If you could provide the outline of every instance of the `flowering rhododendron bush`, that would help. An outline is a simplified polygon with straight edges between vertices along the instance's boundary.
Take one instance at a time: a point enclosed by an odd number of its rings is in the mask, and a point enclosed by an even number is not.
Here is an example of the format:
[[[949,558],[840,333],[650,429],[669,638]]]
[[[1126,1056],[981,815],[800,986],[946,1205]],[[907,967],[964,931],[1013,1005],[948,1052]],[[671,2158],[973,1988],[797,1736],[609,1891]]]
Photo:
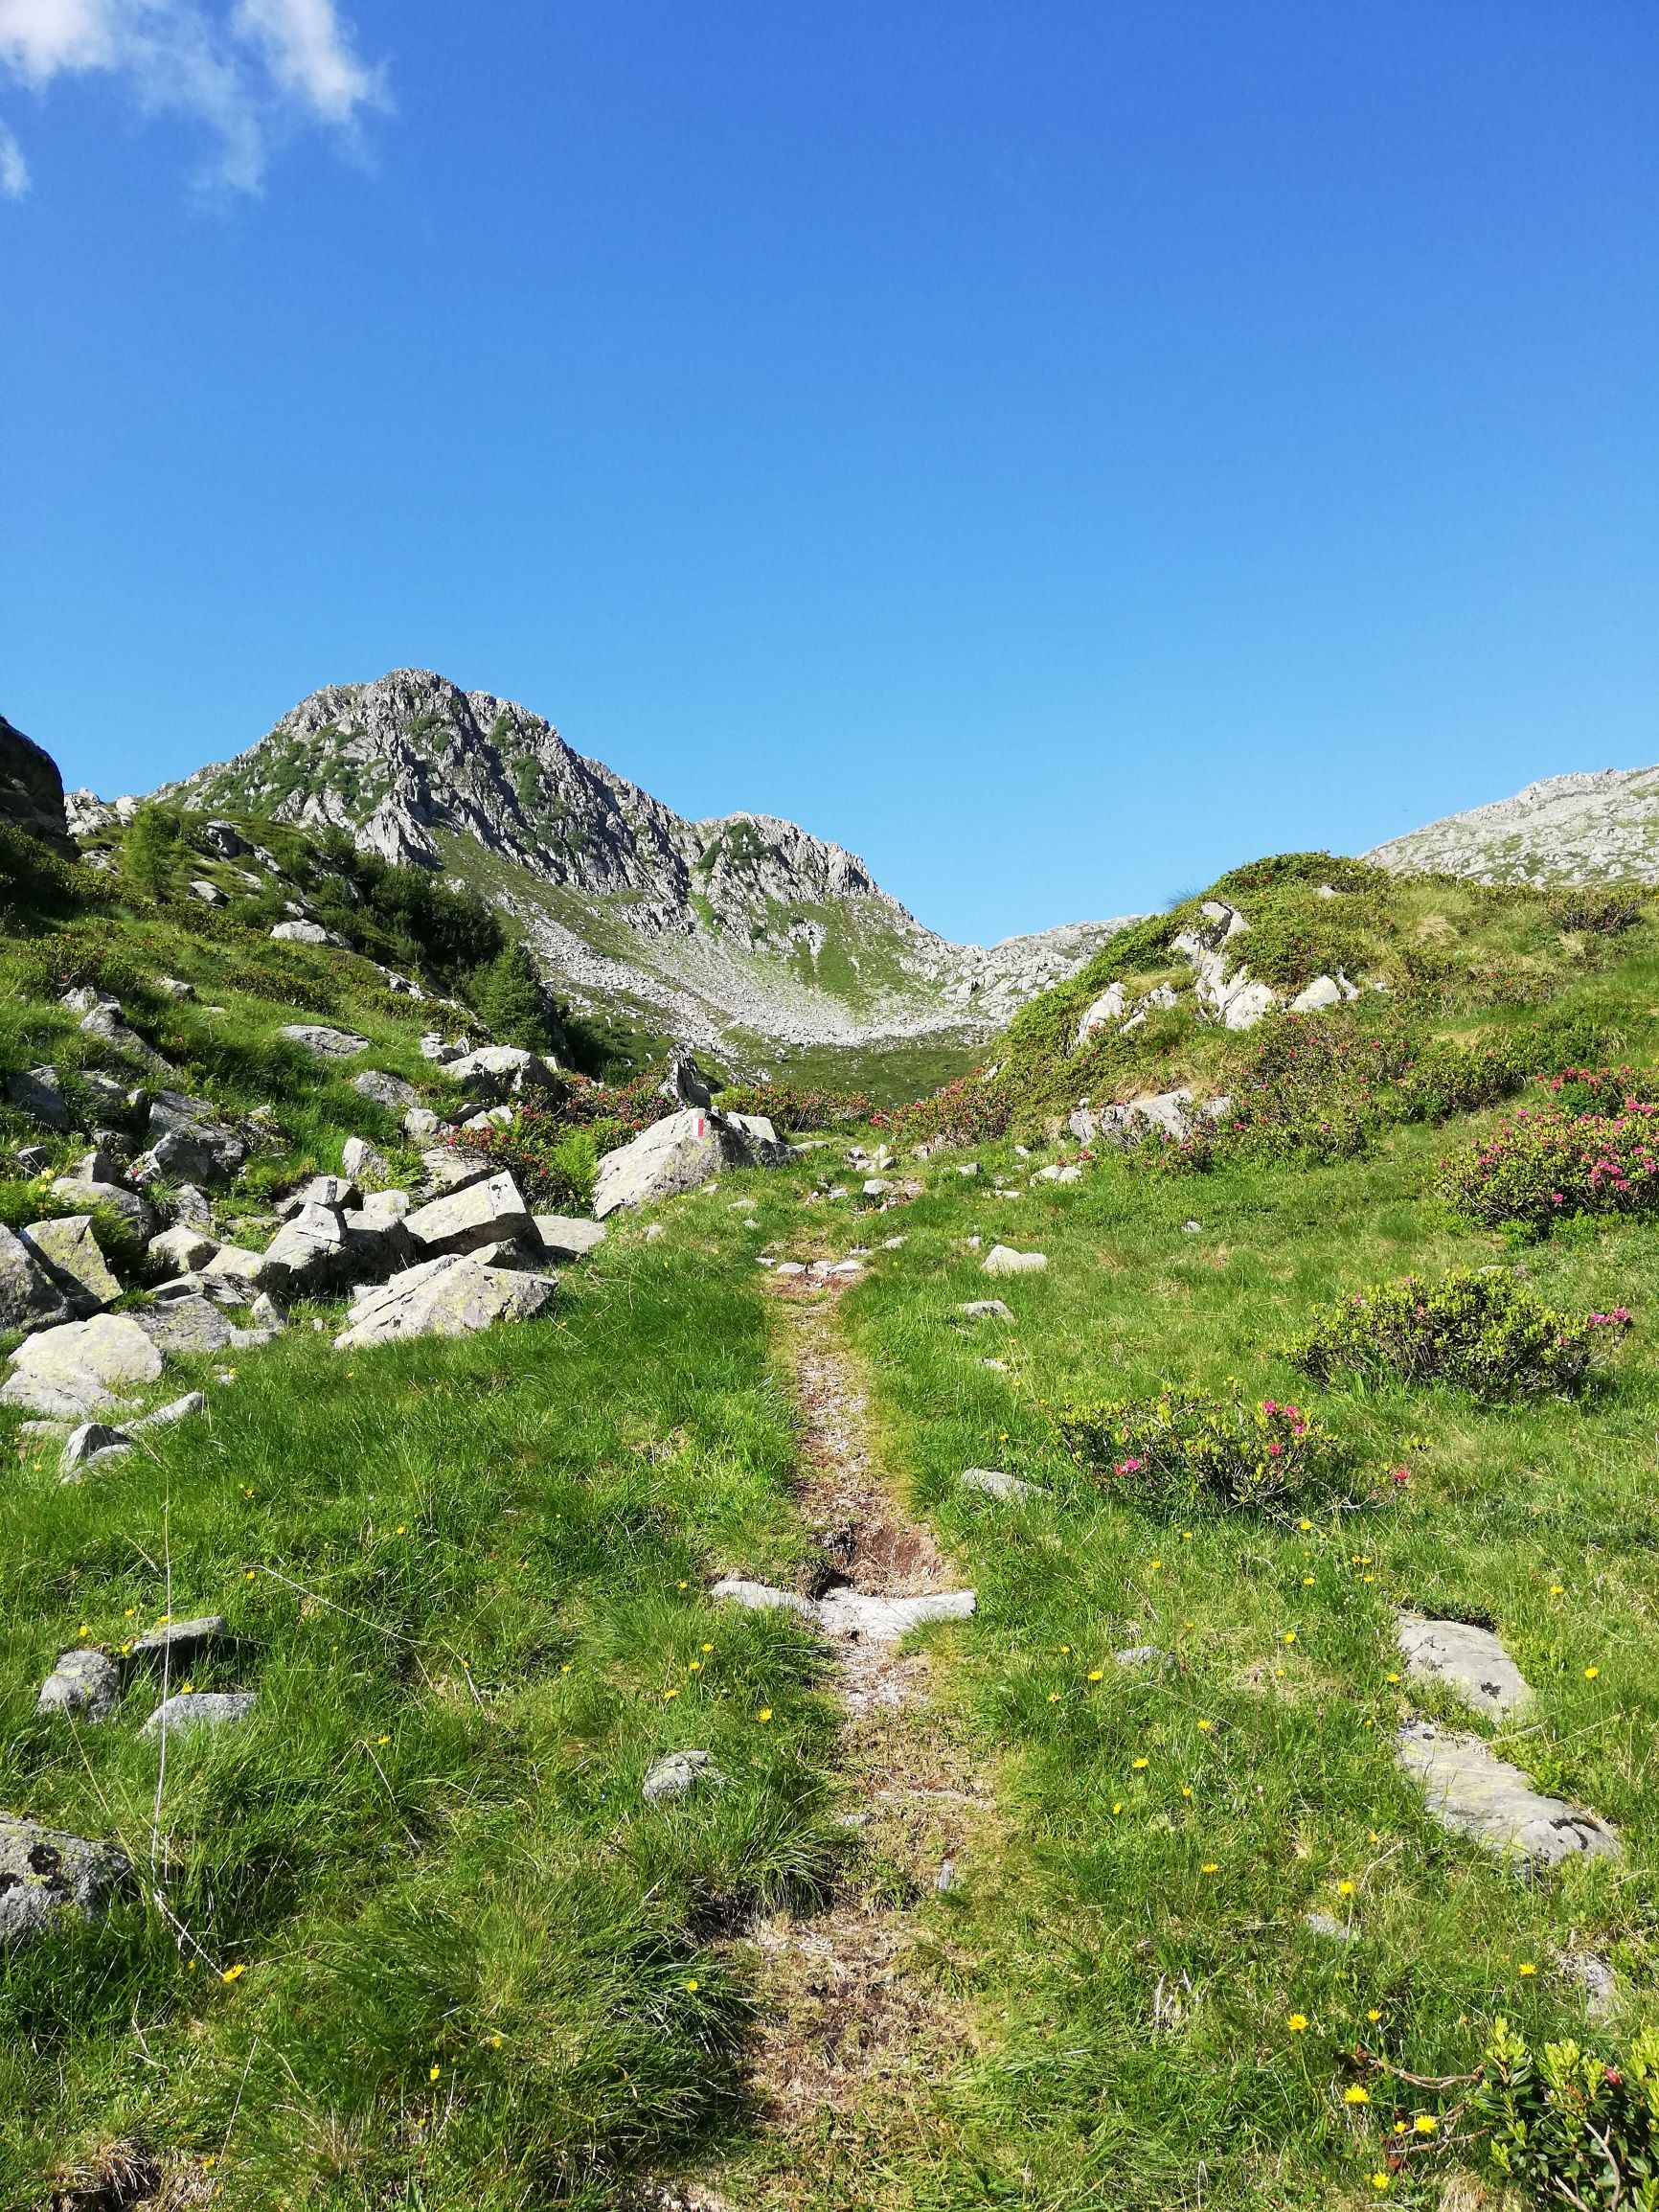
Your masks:
[[[1583,1383],[1600,1350],[1622,1337],[1632,1325],[1625,1308],[1575,1317],[1554,1311],[1499,1271],[1452,1273],[1433,1287],[1413,1278],[1358,1291],[1335,1306],[1313,1329],[1286,1347],[1286,1356],[1316,1380],[1329,1382],[1344,1371],[1377,1380],[1448,1381],[1482,1396],[1508,1398],[1576,1391]]]
[[[1293,1404],[1169,1389],[1153,1401],[1064,1404],[1057,1418],[1060,1433],[1077,1463],[1091,1470],[1101,1485],[1164,1510],[1189,1511],[1208,1507],[1228,1512],[1280,1505],[1308,1493],[1331,1490],[1347,1472],[1351,1456],[1342,1442]]]
[[[1520,1110],[1443,1164],[1441,1189],[1466,1216],[1482,1223],[1520,1222],[1544,1231],[1555,1218],[1572,1214],[1637,1214],[1659,1206],[1659,1105],[1629,1097],[1618,1113],[1575,1114],[1553,1107]]]
[[[932,1096],[871,1115],[872,1125],[885,1132],[895,1144],[943,1141],[951,1144],[970,1144],[992,1141],[1010,1131],[1021,1103],[1019,1089],[1007,1073],[972,1073],[940,1088]]]

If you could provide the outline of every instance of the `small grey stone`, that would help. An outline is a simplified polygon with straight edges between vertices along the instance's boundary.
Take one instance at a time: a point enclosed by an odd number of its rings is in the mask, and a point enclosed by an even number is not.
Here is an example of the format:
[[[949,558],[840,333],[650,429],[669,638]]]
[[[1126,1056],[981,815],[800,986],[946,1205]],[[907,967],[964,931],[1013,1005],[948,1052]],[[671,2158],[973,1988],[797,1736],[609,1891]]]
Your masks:
[[[444,1145],[423,1151],[420,1155],[425,1172],[427,1188],[433,1194],[453,1193],[489,1178],[496,1170],[487,1155],[461,1145]]]
[[[419,1094],[415,1087],[404,1080],[384,1071],[371,1069],[363,1071],[352,1079],[352,1088],[362,1097],[390,1110],[398,1110],[419,1106]]]
[[[1159,1648],[1148,1645],[1140,1645],[1118,1650],[1114,1654],[1115,1663],[1122,1668],[1168,1664],[1170,1655]]]
[[[250,1320],[254,1328],[271,1336],[281,1333],[287,1327],[285,1318],[267,1292],[261,1292],[254,1300],[249,1309]]]
[[[1047,1255],[1036,1252],[1022,1252],[1001,1244],[995,1244],[983,1262],[981,1271],[992,1275],[1000,1275],[1046,1270],[1048,1264]]]
[[[60,1472],[67,1475],[77,1472],[93,1460],[112,1451],[130,1449],[130,1431],[98,1421],[81,1423],[73,1430],[64,1444],[59,1460]]]
[[[383,1184],[390,1179],[392,1172],[389,1162],[367,1139],[353,1136],[345,1140],[342,1151],[342,1163],[345,1174],[360,1185]]]
[[[700,1782],[716,1788],[724,1783],[725,1775],[713,1764],[710,1754],[701,1750],[690,1750],[666,1754],[654,1761],[644,1779],[641,1794],[648,1803],[654,1803],[685,1796]]]
[[[193,1000],[195,996],[194,986],[185,980],[170,976],[160,976],[155,979],[155,988],[166,996],[179,1002]]]
[[[258,1699],[256,1691],[212,1693],[185,1692],[166,1698],[144,1724],[141,1733],[147,1736],[180,1733],[201,1727],[213,1728],[243,1722],[253,1711]]]
[[[1587,1950],[1577,1950],[1565,1954],[1561,1962],[1564,1973],[1582,1992],[1589,2019],[1600,2022],[1610,2017],[1617,2008],[1618,1994],[1617,1978],[1611,1966],[1600,1956]]]
[[[1412,1678],[1448,1683],[1475,1709],[1499,1717],[1519,1711],[1531,1701],[1533,1691],[1493,1632],[1466,1623],[1401,1614],[1397,1623],[1397,1639]]]
[[[51,1129],[65,1130],[70,1128],[70,1113],[57,1070],[47,1064],[9,1078],[6,1083],[6,1095],[9,1103],[33,1119]]]
[[[101,1207],[119,1216],[138,1236],[148,1239],[156,1229],[156,1218],[152,1208],[137,1193],[120,1184],[59,1175],[51,1186],[53,1198],[85,1214]]]
[[[157,1074],[164,1075],[173,1073],[164,1057],[120,1019],[118,1012],[108,1007],[101,1007],[84,1015],[80,1024],[82,1033],[102,1040],[122,1056]]]
[[[342,936],[314,922],[301,920],[287,920],[273,926],[268,933],[272,940],[331,946],[338,949],[351,949],[348,941]],[[257,878],[250,878],[250,887],[261,888]]]
[[[466,1251],[489,1243],[516,1241],[533,1235],[530,1212],[511,1174],[503,1172],[438,1199],[406,1216],[402,1229],[427,1257]]]
[[[981,1493],[1005,1501],[1049,1494],[1042,1488],[1000,1471],[970,1469],[964,1471],[960,1479],[963,1488]]]
[[[604,1225],[596,1221],[555,1215],[537,1215],[533,1218],[533,1224],[543,1250],[550,1258],[569,1262],[585,1256],[605,1240],[607,1233]]]
[[[157,1273],[174,1275],[200,1270],[208,1265],[220,1248],[217,1241],[181,1222],[151,1239],[147,1248],[151,1266]]]
[[[46,1147],[38,1145],[24,1145],[17,1149],[15,1155],[17,1165],[27,1176],[34,1176],[45,1171],[51,1165],[51,1153]]]
[[[188,888],[192,895],[203,903],[213,907],[222,907],[228,903],[227,895],[216,885],[207,878],[193,878],[189,881]]]
[[[45,1415],[82,1419],[117,1405],[116,1386],[152,1380],[161,1373],[161,1356],[132,1316],[103,1313],[86,1321],[67,1323],[34,1334],[10,1356],[13,1371],[0,1392],[0,1402]]]
[[[447,1132],[452,1125],[435,1111],[418,1104],[410,1106],[404,1114],[402,1125],[406,1135],[417,1144],[423,1144]]]
[[[104,1721],[113,1709],[120,1691],[120,1669],[104,1652],[87,1647],[78,1647],[62,1653],[39,1691],[36,1709],[40,1713],[59,1712],[80,1717],[94,1724]]]
[[[322,1059],[342,1059],[355,1056],[369,1048],[369,1039],[327,1025],[296,1023],[282,1026],[278,1034],[285,1039]],[[284,925],[295,930],[315,925],[296,924]]]
[[[95,1915],[127,1876],[130,1864],[123,1852],[12,1815],[0,1813],[0,1943],[20,1940],[41,1931],[58,1913],[71,1906]]]
[[[207,1406],[206,1395],[199,1391],[193,1391],[127,1424],[129,1432],[134,1433],[156,1427],[169,1425],[205,1411]]]
[[[557,1288],[556,1276],[487,1265],[476,1254],[445,1253],[394,1275],[385,1285],[359,1292],[348,1317],[348,1328],[332,1340],[335,1351],[349,1351],[414,1336],[471,1334],[497,1322],[530,1318],[544,1307]]]
[[[1011,1309],[1000,1299],[987,1299],[967,1302],[960,1305],[957,1310],[967,1318],[977,1320],[993,1318],[1011,1322],[1015,1318]]]
[[[955,1886],[955,1859],[947,1855],[942,1861],[936,1874],[933,1886],[936,1894],[947,1894]]]

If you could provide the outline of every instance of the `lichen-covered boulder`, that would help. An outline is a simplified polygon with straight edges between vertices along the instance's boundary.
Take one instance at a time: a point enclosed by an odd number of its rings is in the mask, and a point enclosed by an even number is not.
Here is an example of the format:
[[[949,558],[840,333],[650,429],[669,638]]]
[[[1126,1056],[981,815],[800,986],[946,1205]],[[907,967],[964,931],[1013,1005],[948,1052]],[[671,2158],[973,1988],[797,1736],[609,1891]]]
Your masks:
[[[360,1292],[350,1313],[348,1327],[333,1342],[337,1351],[354,1350],[409,1337],[472,1334],[504,1320],[529,1318],[544,1307],[557,1288],[556,1277],[484,1265],[468,1254],[449,1253],[404,1270],[385,1284]]]
[[[77,1317],[88,1316],[113,1303],[122,1293],[122,1285],[111,1271],[94,1237],[90,1216],[81,1215],[44,1220],[26,1227],[20,1235],[38,1264],[57,1286]]]
[[[296,1023],[283,1026],[279,1033],[284,1038],[319,1058],[339,1059],[353,1057],[369,1048],[369,1039],[327,1025]],[[287,926],[295,929],[309,925],[292,924]]]
[[[594,1213],[601,1220],[623,1207],[636,1208],[693,1189],[724,1169],[782,1165],[790,1155],[765,1117],[727,1114],[693,1107],[664,1118],[601,1159],[595,1185]]]
[[[39,1329],[71,1319],[71,1310],[65,1295],[20,1238],[0,1224],[0,1330]]]
[[[9,1813],[0,1813],[0,1943],[15,1942],[43,1930],[57,1915],[72,1908],[95,1915],[128,1876],[129,1860],[118,1848],[90,1841]]]
[[[439,1198],[406,1215],[402,1230],[425,1257],[468,1251],[488,1243],[510,1243],[532,1235],[532,1221],[527,1204],[511,1174],[504,1171]]]
[[[543,1057],[519,1046],[490,1046],[464,1054],[447,1063],[446,1074],[460,1083],[466,1096],[482,1104],[494,1104],[529,1096],[561,1096],[566,1088],[556,1071]]]
[[[161,1353],[130,1315],[104,1314],[49,1329],[30,1337],[11,1355],[12,1373],[0,1390],[0,1402],[21,1406],[36,1414],[79,1421],[119,1405],[119,1388],[152,1380],[162,1372]]]

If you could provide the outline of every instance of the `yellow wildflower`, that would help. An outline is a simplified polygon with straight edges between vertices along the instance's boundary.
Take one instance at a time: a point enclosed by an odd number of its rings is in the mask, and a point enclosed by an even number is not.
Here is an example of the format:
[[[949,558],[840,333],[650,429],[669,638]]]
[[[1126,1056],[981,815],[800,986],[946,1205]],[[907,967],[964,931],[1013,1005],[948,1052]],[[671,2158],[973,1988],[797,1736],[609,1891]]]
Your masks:
[[[1305,2031],[1308,2024],[1307,2016],[1293,2012],[1287,2018],[1287,2026],[1290,2032],[1297,2033]]]
[[[1362,2086],[1352,2085],[1344,2091],[1344,2100],[1346,2104],[1356,2107],[1370,2104],[1369,2093]]]
[[[1413,2125],[1417,2133],[1430,2135],[1436,2132],[1438,2128],[1438,2119],[1434,2114],[1422,2113],[1416,2116]]]
[[[223,1971],[220,1978],[226,1983],[233,1983],[240,1977],[246,1971],[245,1963],[238,1963]]]

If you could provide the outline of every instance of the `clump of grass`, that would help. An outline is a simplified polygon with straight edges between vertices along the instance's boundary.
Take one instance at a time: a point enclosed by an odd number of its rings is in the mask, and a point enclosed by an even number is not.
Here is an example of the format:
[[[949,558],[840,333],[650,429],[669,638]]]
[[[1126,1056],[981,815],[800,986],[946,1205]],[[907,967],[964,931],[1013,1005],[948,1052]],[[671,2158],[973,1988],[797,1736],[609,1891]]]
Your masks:
[[[1454,1272],[1433,1287],[1412,1278],[1352,1293],[1286,1348],[1286,1357],[1315,1380],[1329,1383],[1346,1372],[1375,1380],[1448,1381],[1481,1397],[1509,1399],[1546,1394],[1569,1395],[1584,1386],[1598,1355],[1630,1330],[1630,1314],[1622,1307],[1575,1317],[1556,1311],[1498,1271]]]

